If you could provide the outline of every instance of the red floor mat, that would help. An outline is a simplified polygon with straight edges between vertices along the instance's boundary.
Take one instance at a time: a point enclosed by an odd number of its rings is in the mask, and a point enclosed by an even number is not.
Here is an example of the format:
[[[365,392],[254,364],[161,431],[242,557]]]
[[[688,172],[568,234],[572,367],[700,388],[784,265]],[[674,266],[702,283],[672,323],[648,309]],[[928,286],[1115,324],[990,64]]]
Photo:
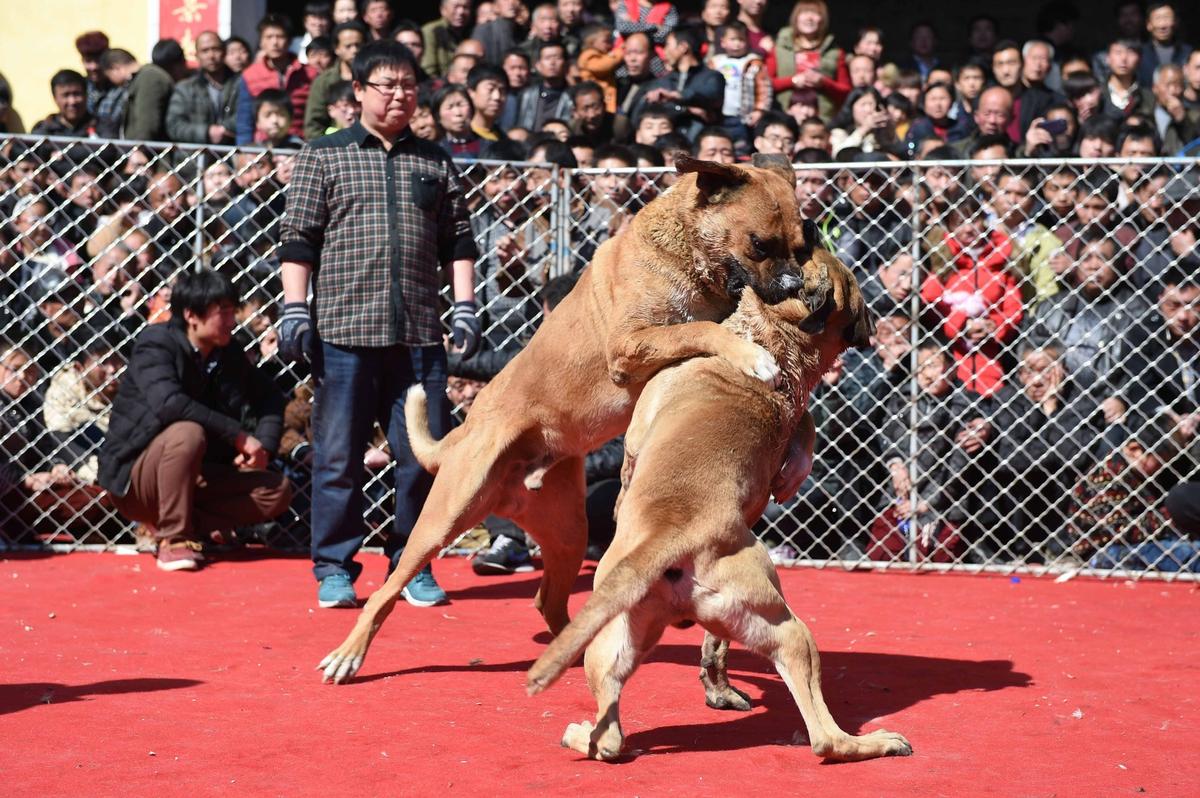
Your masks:
[[[531,604],[536,575],[480,579],[457,559],[434,564],[453,604],[423,611],[401,604],[377,639],[359,680],[347,686],[321,685],[313,665],[349,631],[353,612],[315,609],[315,588],[305,559],[222,561],[198,574],[160,573],[148,557],[79,554],[0,561],[0,781],[4,795],[160,796],[563,795],[775,795],[820,791],[828,795],[1196,795],[1200,615],[1193,586],[1077,580],[1064,584],[1026,578],[783,571],[783,582],[792,607],[813,629],[823,654],[825,694],[837,721],[850,730],[884,727],[905,733],[915,747],[914,757],[825,766],[804,746],[790,744],[802,723],[785,687],[766,662],[737,651],[730,662],[735,682],[753,696],[756,709],[744,715],[707,710],[697,678],[698,629],[670,630],[654,656],[636,675],[621,702],[628,746],[640,754],[617,765],[589,762],[557,745],[566,723],[590,718],[594,709],[578,666],[542,697],[525,697],[522,675],[546,640]],[[383,576],[383,558],[369,556],[361,591]],[[573,608],[585,599],[590,574],[581,577]]]

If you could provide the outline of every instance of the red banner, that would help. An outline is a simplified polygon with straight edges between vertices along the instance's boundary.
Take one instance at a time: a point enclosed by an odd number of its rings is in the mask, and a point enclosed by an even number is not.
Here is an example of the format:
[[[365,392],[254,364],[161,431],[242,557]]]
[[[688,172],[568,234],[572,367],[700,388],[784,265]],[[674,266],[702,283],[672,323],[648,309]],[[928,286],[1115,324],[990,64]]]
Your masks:
[[[219,32],[222,0],[155,0],[158,5],[158,27],[160,39],[173,38],[180,43],[190,66],[195,66],[195,37],[203,31]]]

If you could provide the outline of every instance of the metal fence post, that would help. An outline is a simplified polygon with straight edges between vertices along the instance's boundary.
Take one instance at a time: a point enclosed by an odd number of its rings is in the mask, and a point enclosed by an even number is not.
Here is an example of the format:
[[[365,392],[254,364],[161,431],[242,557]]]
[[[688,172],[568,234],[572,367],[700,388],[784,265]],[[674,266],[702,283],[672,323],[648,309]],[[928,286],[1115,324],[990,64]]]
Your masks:
[[[206,168],[206,154],[204,150],[200,150],[197,154],[197,160],[195,173],[196,177],[194,215],[195,229],[194,248],[195,246],[193,269],[199,269],[203,262],[204,248],[204,175]]]
[[[913,194],[917,201],[912,204],[910,215],[912,229],[910,252],[913,260],[912,289],[910,296],[910,317],[913,321],[909,326],[910,345],[909,362],[909,459],[908,466],[910,482],[909,501],[910,509],[908,543],[908,561],[916,565],[919,560],[919,545],[920,525],[917,521],[916,508],[919,501],[917,459],[919,452],[919,410],[918,406],[919,390],[917,381],[920,307],[920,289],[922,282],[920,267],[921,245],[921,216],[924,204],[920,190],[921,170],[918,161],[911,164]]]
[[[554,276],[560,276],[569,273],[569,237],[567,229],[567,221],[570,216],[570,185],[573,180],[573,170],[563,168],[556,164],[552,171],[553,188],[552,221],[555,232],[555,245]]]

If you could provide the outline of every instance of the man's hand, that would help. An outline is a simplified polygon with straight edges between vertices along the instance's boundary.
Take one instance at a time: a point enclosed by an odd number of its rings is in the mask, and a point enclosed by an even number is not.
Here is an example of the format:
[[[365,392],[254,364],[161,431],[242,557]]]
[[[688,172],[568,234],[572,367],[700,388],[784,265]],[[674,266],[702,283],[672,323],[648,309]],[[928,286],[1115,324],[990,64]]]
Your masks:
[[[372,470],[378,470],[388,465],[391,461],[391,457],[389,453],[382,449],[374,447],[369,447],[364,456],[364,466]]]
[[[219,144],[223,142],[228,134],[228,132],[224,126],[219,124],[215,124],[208,127],[208,136],[210,143]]]
[[[897,459],[890,462],[889,467],[893,489],[896,497],[906,498],[911,491],[912,485],[908,470],[903,461]]]
[[[143,290],[140,283],[136,281],[131,281],[121,290],[120,297],[120,306],[124,315],[129,315],[137,312],[137,306],[144,294]]]
[[[511,234],[506,234],[498,239],[496,246],[496,252],[499,263],[503,267],[507,267],[519,261],[522,252],[522,248],[516,237]]]
[[[1108,397],[1101,403],[1100,408],[1102,412],[1106,423],[1111,424],[1120,422],[1123,418],[1127,410],[1127,408],[1123,401],[1115,397]]]
[[[242,432],[238,436],[235,442],[235,447],[239,453],[233,461],[235,466],[244,470],[261,470],[265,468],[269,459],[269,454],[260,441],[252,435]]]
[[[985,443],[991,434],[991,426],[985,419],[977,418],[968,422],[956,436],[956,442],[969,454],[975,454],[984,448]]]
[[[458,301],[454,303],[451,322],[451,328],[455,351],[461,353],[463,359],[469,359],[478,351],[482,335],[481,325],[477,315],[478,310],[475,301]]]
[[[314,355],[315,339],[307,302],[288,302],[284,306],[279,322],[279,351],[284,361],[311,363]]]
[[[1042,116],[1032,121],[1026,133],[1024,142],[1026,153],[1032,153],[1038,148],[1044,146],[1051,146],[1054,140],[1052,135],[1046,130],[1039,125],[1046,120]]]

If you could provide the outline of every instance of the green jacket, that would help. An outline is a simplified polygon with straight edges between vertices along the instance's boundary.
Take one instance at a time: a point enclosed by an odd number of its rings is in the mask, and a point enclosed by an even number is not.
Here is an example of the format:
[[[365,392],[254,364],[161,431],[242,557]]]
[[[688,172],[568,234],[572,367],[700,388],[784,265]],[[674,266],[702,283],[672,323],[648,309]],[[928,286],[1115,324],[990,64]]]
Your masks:
[[[449,28],[446,19],[439,18],[422,26],[421,31],[425,46],[420,65],[429,75],[442,78],[446,73],[454,56],[458,43],[467,36],[467,32],[456,38]]]
[[[123,128],[123,137],[131,140],[168,141],[166,122],[167,109],[175,82],[165,70],[155,64],[145,64],[138,69],[128,86],[128,95]]]
[[[340,64],[335,62],[333,66],[322,72],[313,80],[305,108],[303,135],[304,139],[310,141],[325,135],[327,131],[333,124],[327,108],[332,87],[341,80]]]
[[[790,26],[782,29],[776,38],[775,56],[777,69],[775,77],[792,77],[795,73],[795,39],[793,30]],[[831,33],[824,38],[819,49],[820,57],[818,68],[827,78],[836,79],[839,59],[844,52],[834,44],[834,38]],[[835,105],[824,93],[818,92],[819,104],[818,112],[822,119],[829,120],[837,109]],[[791,103],[792,90],[777,91],[778,100],[785,111]]]

